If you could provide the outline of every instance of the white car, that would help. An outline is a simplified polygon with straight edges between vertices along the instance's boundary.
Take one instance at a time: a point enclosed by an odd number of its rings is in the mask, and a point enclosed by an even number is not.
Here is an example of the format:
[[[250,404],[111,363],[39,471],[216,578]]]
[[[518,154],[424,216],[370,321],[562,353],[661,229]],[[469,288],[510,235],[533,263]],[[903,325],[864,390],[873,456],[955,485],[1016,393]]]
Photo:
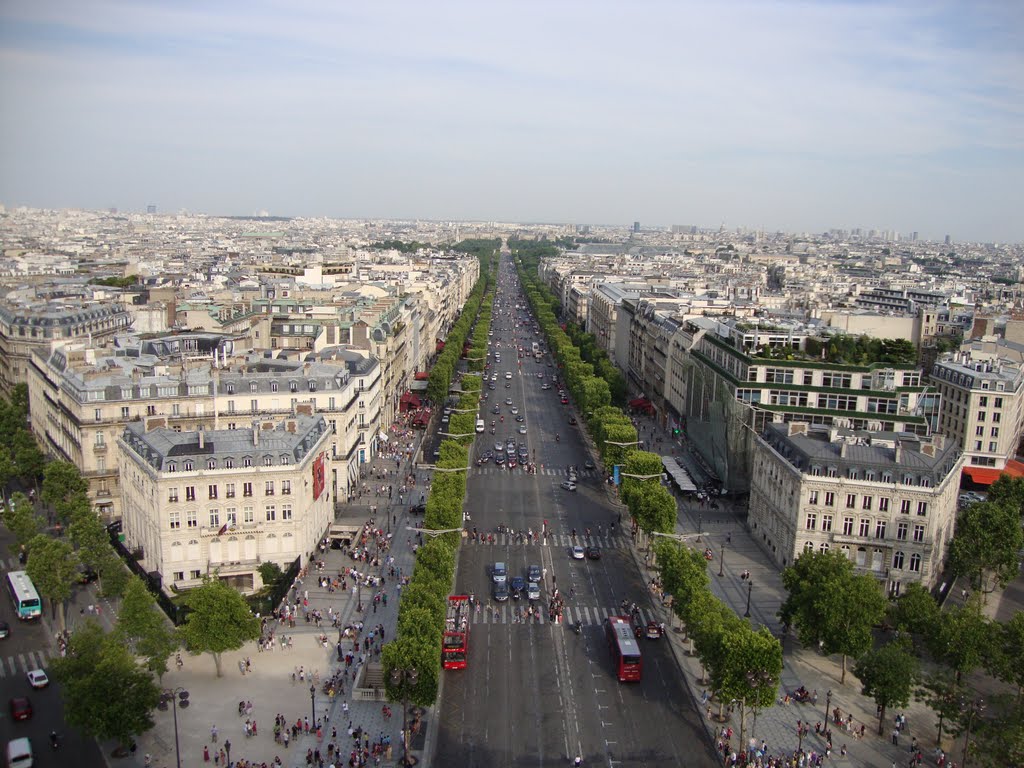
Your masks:
[[[505,372],[505,378],[508,379],[512,379],[512,373],[510,372]]]
[[[585,549],[581,546],[577,545],[572,547],[570,551],[572,559],[581,560],[585,558]]]
[[[39,689],[47,687],[49,683],[46,673],[41,669],[32,669],[27,674],[27,678],[32,688]]]
[[[521,424],[518,428],[518,433],[521,434],[527,434],[527,428],[525,424]]]
[[[577,486],[575,482],[571,480],[561,481],[560,487],[566,490],[574,492],[577,490]]]

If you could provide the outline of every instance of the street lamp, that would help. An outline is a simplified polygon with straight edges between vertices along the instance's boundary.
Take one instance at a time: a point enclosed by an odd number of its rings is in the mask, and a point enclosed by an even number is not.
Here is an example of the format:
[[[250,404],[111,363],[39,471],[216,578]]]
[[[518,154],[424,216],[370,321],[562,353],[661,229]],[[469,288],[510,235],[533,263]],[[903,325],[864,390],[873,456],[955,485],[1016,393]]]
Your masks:
[[[231,768],[231,761],[230,757],[231,751],[231,744],[230,740],[225,740],[224,746],[226,753],[226,759],[227,763],[226,764],[227,768]]]
[[[832,692],[830,688],[826,695],[826,725],[831,717],[831,706]]]
[[[718,577],[724,577],[724,562],[725,540],[721,544],[721,548],[720,567]]]
[[[162,689],[157,708],[165,712],[170,704],[173,713],[173,717],[175,741],[176,759],[177,768],[181,768],[180,749],[177,716],[177,710],[179,706],[185,710],[189,705],[189,692],[183,688],[179,687],[172,689]]]
[[[757,689],[774,682],[774,677],[768,670],[750,670],[746,674],[747,683],[751,689],[754,700],[753,711],[754,709],[754,718],[750,735],[752,739],[756,738],[756,722],[758,711],[758,700]]]
[[[797,727],[798,735],[798,753],[802,753],[802,743],[804,736],[808,733],[809,729],[809,725],[802,723]]]
[[[749,618],[751,614],[750,613],[751,596],[752,588],[752,579],[748,579],[748,592],[746,605],[746,609],[744,615],[745,618]]]
[[[400,688],[403,704],[403,755],[401,763],[404,766],[410,766],[415,763],[410,760],[409,749],[408,716],[409,702],[409,689],[416,685],[418,678],[418,673],[415,667],[403,668],[392,668],[390,679],[393,687]]]
[[[985,702],[980,698],[972,701],[962,700],[962,708],[967,716],[967,722],[962,759],[962,764],[963,768],[967,768],[969,752],[971,731],[975,717],[985,710]]]
[[[316,722],[315,711],[315,697],[316,689],[315,684],[311,684],[310,688],[311,704],[311,727],[315,727]]]

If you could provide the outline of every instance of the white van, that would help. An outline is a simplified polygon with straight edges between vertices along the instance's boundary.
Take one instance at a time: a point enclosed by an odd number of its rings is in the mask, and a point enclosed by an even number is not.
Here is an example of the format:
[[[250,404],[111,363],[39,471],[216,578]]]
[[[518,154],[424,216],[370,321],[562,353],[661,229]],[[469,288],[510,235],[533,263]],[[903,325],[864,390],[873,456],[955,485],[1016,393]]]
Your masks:
[[[483,433],[485,430],[485,423],[483,419],[478,418],[476,422],[476,433]]]
[[[30,740],[26,737],[10,740],[7,745],[7,768],[30,768],[33,764],[33,754]]]

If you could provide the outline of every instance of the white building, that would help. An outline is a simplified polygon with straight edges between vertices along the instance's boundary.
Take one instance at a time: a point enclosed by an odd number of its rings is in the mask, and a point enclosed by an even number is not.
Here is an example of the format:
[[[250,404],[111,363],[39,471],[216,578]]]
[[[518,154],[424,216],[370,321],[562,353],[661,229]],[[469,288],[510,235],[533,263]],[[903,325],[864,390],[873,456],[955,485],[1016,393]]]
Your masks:
[[[257,566],[270,560],[283,568],[313,550],[333,519],[333,508],[327,482],[329,476],[331,431],[324,417],[299,414],[280,421],[255,421],[250,429],[181,432],[162,427],[147,430],[147,420],[127,423],[118,442],[118,465],[122,489],[123,529],[128,549],[139,552],[146,571],[161,573],[164,584],[184,588],[197,586],[203,577],[216,575],[246,593],[263,586]]]

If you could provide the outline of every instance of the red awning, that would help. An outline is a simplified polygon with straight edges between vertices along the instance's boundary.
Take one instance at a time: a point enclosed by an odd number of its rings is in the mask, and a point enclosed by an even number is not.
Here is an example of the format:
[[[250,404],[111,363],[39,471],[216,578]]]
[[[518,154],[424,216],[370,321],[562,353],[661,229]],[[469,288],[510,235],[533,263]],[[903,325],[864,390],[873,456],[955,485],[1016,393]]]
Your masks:
[[[646,406],[650,405],[650,401],[645,398],[640,397],[629,401],[628,406],[635,408],[647,407]]]
[[[966,466],[963,470],[963,474],[967,475],[973,482],[979,485],[991,485],[1004,473],[1012,477],[1024,477],[1024,463],[1014,460],[1008,461],[1004,469],[996,469],[984,467]]]
[[[425,380],[429,380],[429,372],[423,371],[415,373],[415,379],[421,381]]]

